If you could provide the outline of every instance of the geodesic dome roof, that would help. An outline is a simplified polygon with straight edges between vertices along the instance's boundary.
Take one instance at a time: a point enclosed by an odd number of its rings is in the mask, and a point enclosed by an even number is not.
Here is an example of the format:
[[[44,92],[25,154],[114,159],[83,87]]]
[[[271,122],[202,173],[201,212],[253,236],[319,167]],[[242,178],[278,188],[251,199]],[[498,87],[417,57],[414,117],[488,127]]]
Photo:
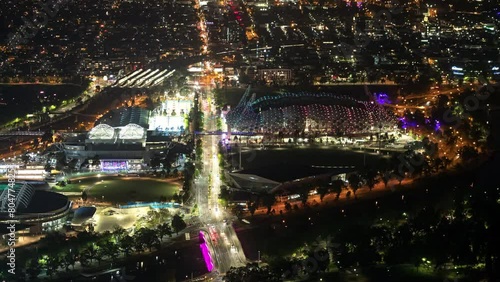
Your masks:
[[[115,129],[112,127],[106,124],[100,124],[92,128],[92,129],[89,133],[89,139],[111,139],[114,137],[114,133]]]
[[[131,123],[127,125],[122,128],[119,134],[119,138],[122,139],[141,139],[145,137],[145,128],[139,125]]]

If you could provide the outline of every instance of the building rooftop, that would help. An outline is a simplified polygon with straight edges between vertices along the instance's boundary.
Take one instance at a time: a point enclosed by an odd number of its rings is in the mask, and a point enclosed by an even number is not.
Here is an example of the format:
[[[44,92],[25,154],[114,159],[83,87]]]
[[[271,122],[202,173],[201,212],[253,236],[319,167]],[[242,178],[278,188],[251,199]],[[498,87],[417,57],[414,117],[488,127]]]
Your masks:
[[[276,187],[280,185],[281,183],[252,174],[234,173],[229,173],[237,187],[241,189],[257,191],[269,191]]]
[[[122,127],[126,126],[130,124],[135,124],[140,126],[144,128],[148,128],[149,117],[150,111],[146,109],[138,107],[124,107],[115,110],[111,110],[100,118],[95,123],[96,127],[101,124],[105,124],[111,127]]]
[[[58,193],[39,190],[35,190],[28,204],[26,205],[19,205],[16,212],[16,216],[29,216],[31,215],[35,217],[42,214],[49,213],[55,213],[68,207],[70,203],[67,196]],[[10,218],[6,211],[0,211],[0,219],[5,218]]]
[[[300,165],[296,165],[284,163],[277,166],[275,165],[271,166],[267,166],[255,169],[246,169],[238,172],[247,175],[259,175],[261,178],[270,180],[278,183],[282,183],[302,179],[308,177],[319,175],[329,174],[336,175],[351,172],[355,170],[355,168],[348,166],[320,166]]]
[[[74,226],[80,226],[87,221],[93,217],[96,211],[96,207],[79,207],[79,208],[75,210],[71,224]]]

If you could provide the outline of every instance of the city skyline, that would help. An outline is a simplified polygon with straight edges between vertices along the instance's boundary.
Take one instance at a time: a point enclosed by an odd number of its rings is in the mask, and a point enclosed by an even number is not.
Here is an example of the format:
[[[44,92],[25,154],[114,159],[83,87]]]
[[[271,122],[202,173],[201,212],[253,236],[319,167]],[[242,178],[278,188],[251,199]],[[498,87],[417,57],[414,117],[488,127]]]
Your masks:
[[[500,274],[499,226],[496,217],[500,208],[498,169],[498,108],[500,104],[500,8],[494,0],[472,1],[444,0],[389,1],[251,0],[230,1],[146,0],[25,0],[0,2],[0,279],[7,281],[221,281],[232,282],[277,281],[498,281]]]

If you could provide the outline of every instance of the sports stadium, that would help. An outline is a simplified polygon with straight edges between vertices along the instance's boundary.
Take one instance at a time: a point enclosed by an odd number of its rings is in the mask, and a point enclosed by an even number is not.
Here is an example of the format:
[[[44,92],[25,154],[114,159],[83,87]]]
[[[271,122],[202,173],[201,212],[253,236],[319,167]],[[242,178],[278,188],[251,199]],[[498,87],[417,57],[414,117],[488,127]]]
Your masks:
[[[0,182],[0,226],[4,226],[10,224],[16,224],[18,231],[22,225],[24,231],[31,234],[37,234],[57,230],[63,227],[66,222],[66,219],[71,207],[71,203],[66,196],[58,193],[47,191],[48,185],[43,182],[30,182],[24,181],[14,183],[14,188],[9,191],[9,187],[7,182]],[[9,198],[14,199],[15,209],[15,216],[11,217],[9,211]],[[4,228],[0,228],[2,232]]]
[[[226,120],[231,129],[237,131],[244,131],[260,133],[272,133],[281,132],[285,134],[297,134],[298,132],[315,133],[334,135],[369,133],[375,128],[393,128],[397,120],[379,104],[374,101],[360,101],[349,96],[326,93],[317,93],[301,92],[299,93],[288,93],[271,96],[265,96],[258,99],[253,95],[249,98],[248,92],[245,94],[239,104],[227,114]]]
[[[75,133],[69,133],[64,136],[64,150],[68,159],[77,159],[79,167],[88,161],[92,167],[93,159],[97,157],[100,161],[100,169],[107,171],[133,172],[142,170],[155,152],[159,152],[169,147],[173,137],[183,133],[185,129],[185,122],[193,104],[191,100],[165,100],[153,111],[139,107],[124,107],[112,110],[97,119],[94,126],[89,132]]]

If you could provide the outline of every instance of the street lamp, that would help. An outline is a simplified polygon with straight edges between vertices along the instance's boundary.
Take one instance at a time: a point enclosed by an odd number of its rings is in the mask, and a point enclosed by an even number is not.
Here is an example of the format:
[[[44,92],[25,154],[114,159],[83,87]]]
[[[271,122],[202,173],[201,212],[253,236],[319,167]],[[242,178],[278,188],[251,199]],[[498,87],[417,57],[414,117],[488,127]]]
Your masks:
[[[379,149],[378,150],[380,155],[381,149],[381,134],[382,124],[379,124],[378,129],[379,127],[378,141],[379,145]]]

